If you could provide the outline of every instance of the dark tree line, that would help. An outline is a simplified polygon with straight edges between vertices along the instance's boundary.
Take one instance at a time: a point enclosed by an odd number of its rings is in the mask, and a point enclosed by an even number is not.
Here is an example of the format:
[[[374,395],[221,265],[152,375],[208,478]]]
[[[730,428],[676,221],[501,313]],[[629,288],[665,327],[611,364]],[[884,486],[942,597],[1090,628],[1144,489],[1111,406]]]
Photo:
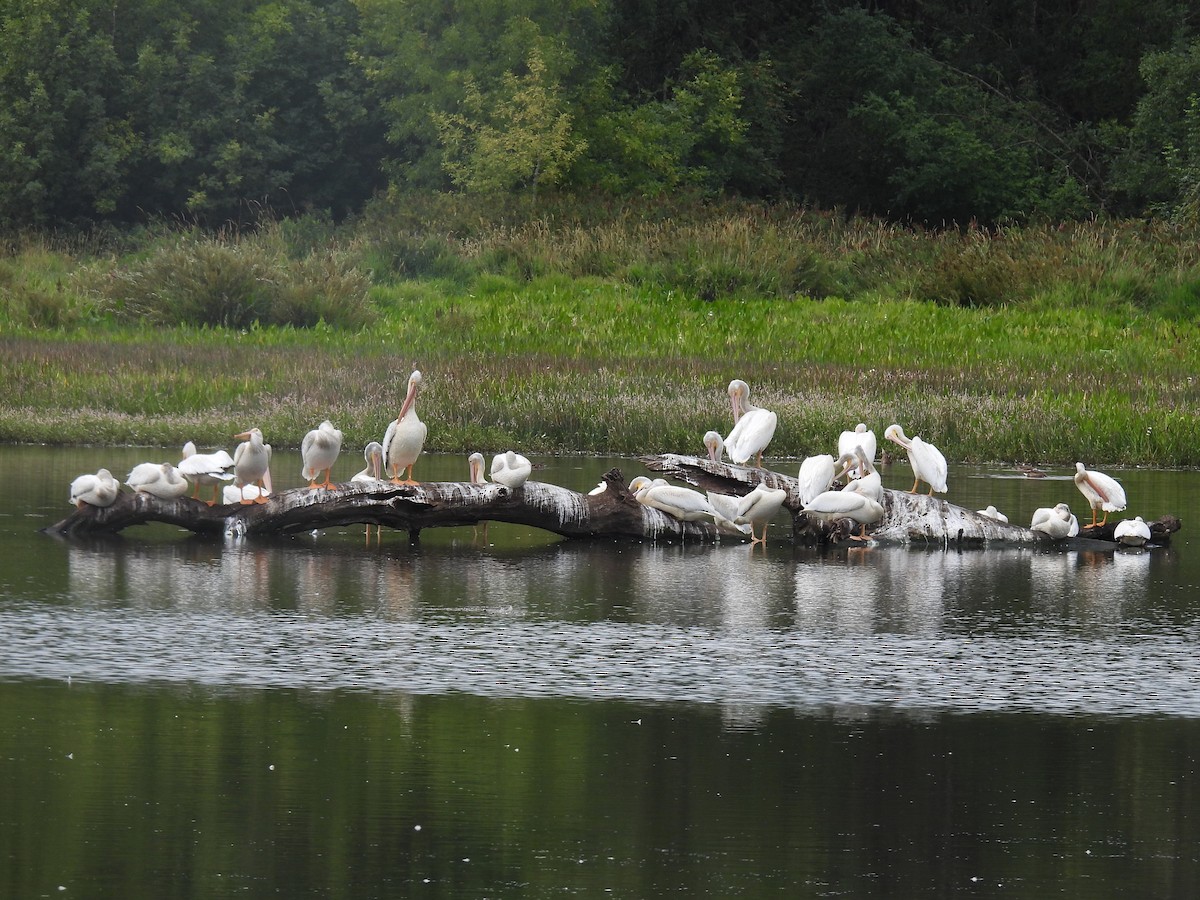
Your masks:
[[[1067,2],[952,0],[792,3],[714,0],[204,0],[8,0],[0,14],[0,227],[128,223],[162,215],[216,224],[262,211],[352,214],[383,188],[453,189],[490,194],[546,190],[640,197],[679,191],[778,198],[926,223],[1072,218],[1103,213],[1200,219],[1200,41],[1194,4],[1177,0],[1071,0]]]

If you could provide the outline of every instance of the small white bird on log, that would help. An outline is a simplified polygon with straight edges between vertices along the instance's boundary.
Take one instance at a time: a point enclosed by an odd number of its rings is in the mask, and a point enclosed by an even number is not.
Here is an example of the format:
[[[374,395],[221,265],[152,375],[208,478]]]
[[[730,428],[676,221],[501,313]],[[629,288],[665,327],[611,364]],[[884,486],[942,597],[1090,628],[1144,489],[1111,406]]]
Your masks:
[[[977,510],[978,514],[998,521],[1007,524],[1009,521],[1008,517],[997,509],[994,505],[988,505],[985,509]]]
[[[936,492],[943,493],[947,491],[947,463],[945,457],[936,446],[923,440],[918,436],[908,438],[899,424],[894,424],[885,429],[885,437],[908,450],[910,464],[914,473],[914,484],[908,493],[916,493],[918,485],[922,481],[930,485],[929,496]]]
[[[115,502],[120,492],[120,484],[107,468],[102,468],[93,474],[85,474],[77,477],[71,482],[69,500],[75,506],[81,509],[86,505],[98,507],[109,507]]]
[[[1106,524],[1108,513],[1122,511],[1127,507],[1126,495],[1122,486],[1113,478],[1104,473],[1092,470],[1087,470],[1082,462],[1077,462],[1074,483],[1088,501],[1092,511],[1092,520],[1088,527]],[[1100,522],[1096,521],[1097,511],[1103,509],[1104,515]]]
[[[1120,544],[1128,546],[1144,546],[1151,538],[1150,528],[1140,515],[1132,519],[1124,519],[1116,525],[1114,531],[1114,538]]]
[[[495,455],[491,463],[490,476],[492,481],[503,485],[514,491],[524,485],[532,471],[532,464],[526,457],[510,450],[504,453]]]
[[[364,469],[352,476],[351,481],[360,482],[382,480],[384,475],[383,468],[383,453],[382,446],[377,440],[368,443],[364,449],[363,456],[366,465]]]
[[[1069,506],[1065,503],[1060,503],[1051,508],[1039,508],[1035,510],[1031,519],[1030,529],[1044,534],[1054,540],[1060,540],[1079,535],[1079,526],[1077,518],[1071,513]]]
[[[145,493],[163,499],[176,499],[187,494],[189,485],[187,481],[176,467],[168,463],[142,463],[135,466],[127,476],[125,484],[136,492]]]
[[[344,435],[328,420],[323,420],[317,428],[309,431],[303,439],[301,449],[303,463],[301,477],[309,480],[309,489],[315,489],[319,487],[332,488],[331,470],[339,455]],[[323,470],[325,477],[323,482],[318,483],[316,479]]]

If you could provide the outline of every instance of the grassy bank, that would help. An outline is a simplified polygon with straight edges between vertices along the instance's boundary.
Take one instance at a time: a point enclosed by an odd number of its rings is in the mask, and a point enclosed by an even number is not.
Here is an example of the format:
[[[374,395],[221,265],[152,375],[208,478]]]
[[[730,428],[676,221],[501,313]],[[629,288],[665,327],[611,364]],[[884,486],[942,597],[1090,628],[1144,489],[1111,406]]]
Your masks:
[[[416,364],[427,378],[418,409],[430,428],[430,451],[700,452],[703,432],[732,426],[724,387],[735,376],[750,382],[753,400],[780,413],[772,454],[793,457],[831,450],[839,431],[863,420],[880,432],[894,421],[934,442],[953,460],[1200,466],[1199,248],[1191,237],[1131,223],[1003,232],[926,233],[798,210],[702,209],[523,212],[471,216],[452,199],[379,211],[345,227],[308,219],[219,238],[162,232],[65,248],[43,238],[14,241],[1,261],[0,442],[229,445],[232,433],[257,424],[276,447],[296,446],[307,429],[329,416],[356,448],[379,436],[398,410],[408,372]],[[248,309],[253,321],[294,310],[308,327],[258,326],[235,320]],[[234,326],[173,324],[211,309]]]

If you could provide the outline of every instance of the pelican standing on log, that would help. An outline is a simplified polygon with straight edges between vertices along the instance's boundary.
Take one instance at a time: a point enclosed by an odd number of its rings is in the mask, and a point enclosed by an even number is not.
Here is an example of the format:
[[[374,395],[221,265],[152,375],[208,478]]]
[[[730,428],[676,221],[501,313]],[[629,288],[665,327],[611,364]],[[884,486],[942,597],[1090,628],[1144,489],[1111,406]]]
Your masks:
[[[709,459],[714,462],[721,462],[722,460],[725,448],[724,441],[721,435],[716,430],[709,430],[703,437],[703,443],[706,449]]]
[[[1122,511],[1127,507],[1126,495],[1122,486],[1113,478],[1101,472],[1087,470],[1082,462],[1077,462],[1074,483],[1088,501],[1092,511],[1092,520],[1088,527],[1106,524],[1108,513]],[[1104,515],[1100,523],[1096,521],[1097,511],[1103,509]]]
[[[213,499],[205,502],[210,506],[215,505],[221,483],[233,480],[235,476],[227,471],[235,466],[233,458],[223,449],[207,454],[199,454],[193,441],[187,441],[182,450],[182,458],[177,467],[183,476],[193,483],[194,487],[192,495],[192,499],[199,499],[199,490],[201,486],[213,486]]]
[[[750,388],[744,380],[736,379],[730,382],[727,390],[732,406],[735,424],[728,436],[724,440],[725,449],[734,465],[747,465],[751,459],[757,459],[757,466],[761,469],[763,453],[773,436],[777,425],[777,415],[772,411],[754,406],[749,399]]]
[[[908,452],[910,463],[914,473],[914,484],[908,493],[916,493],[918,484],[923,481],[930,485],[929,496],[936,492],[943,493],[947,491],[947,461],[938,448],[932,444],[924,441],[918,435],[908,439],[899,424],[893,424],[886,429],[884,437],[905,448]]]
[[[877,453],[877,441],[874,431],[869,429],[865,423],[858,423],[853,431],[844,431],[840,434],[838,444],[838,455],[854,454],[855,447],[861,447],[867,459],[873,463]],[[852,476],[857,477],[857,466],[850,469]]]
[[[388,426],[383,442],[384,458],[392,483],[413,485],[418,483],[412,478],[412,470],[422,451],[427,434],[427,426],[419,419],[416,409],[416,397],[422,383],[422,374],[414,369],[408,380],[407,393],[397,418]],[[407,469],[407,476],[402,480],[400,473]]]
[[[765,546],[767,533],[771,520],[778,513],[788,493],[782,489],[771,489],[759,482],[753,491],[741,498],[733,521],[735,525],[750,524],[752,541],[751,546],[761,543]],[[757,528],[761,524],[761,538],[757,533]]]
[[[308,489],[315,489],[319,487],[332,488],[331,469],[338,457],[342,445],[343,435],[329,420],[324,420],[317,428],[309,431],[303,439],[301,449],[303,464],[301,477],[309,481]],[[316,479],[323,470],[325,477],[323,482],[318,483]]]
[[[243,441],[236,449],[234,455],[234,468],[241,504],[268,503],[268,494],[272,491],[269,467],[272,453],[270,445],[265,443],[260,429],[255,427],[234,436]],[[251,485],[257,487],[259,494],[251,499],[245,496],[245,488]]]

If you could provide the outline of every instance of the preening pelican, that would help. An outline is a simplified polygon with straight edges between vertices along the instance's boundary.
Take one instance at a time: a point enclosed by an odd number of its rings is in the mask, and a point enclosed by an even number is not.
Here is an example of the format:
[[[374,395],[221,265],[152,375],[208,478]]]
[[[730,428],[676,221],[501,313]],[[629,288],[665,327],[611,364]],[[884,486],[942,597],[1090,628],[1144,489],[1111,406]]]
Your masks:
[[[758,543],[766,544],[766,535],[771,520],[778,512],[787,496],[786,491],[781,489],[770,489],[760,482],[755,486],[754,490],[742,497],[733,520],[735,524],[749,524],[751,528],[752,545]],[[762,526],[761,537],[755,533],[758,525]]]
[[[181,474],[194,484],[192,498],[198,499],[200,486],[213,486],[212,501],[206,501],[210,507],[216,503],[220,484],[233,480],[235,476],[227,470],[234,468],[234,459],[223,449],[207,454],[198,454],[194,442],[188,441],[183,447],[181,460],[177,467]]]
[[[715,520],[720,516],[705,496],[692,489],[671,485],[663,479],[650,480],[644,476],[638,476],[630,482],[629,489],[634,490],[636,499],[644,505],[654,508],[683,521],[699,521],[707,518]]]
[[[1006,524],[1010,521],[1007,516],[999,511],[997,509],[994,505],[989,505],[984,509],[976,511],[980,515],[985,516]]]
[[[170,464],[143,463],[135,466],[127,476],[125,483],[136,492],[147,493],[162,499],[176,499],[187,494],[189,485],[178,469]]]
[[[861,535],[850,535],[855,540],[867,540],[866,525],[878,523],[884,517],[884,508],[881,503],[864,494],[842,490],[840,491],[825,491],[803,506],[803,512],[816,518],[831,521],[844,518],[848,518],[861,526]]]
[[[1031,519],[1030,529],[1044,534],[1054,540],[1061,540],[1065,538],[1078,536],[1079,526],[1077,518],[1072,514],[1067,503],[1060,503],[1051,508],[1039,508],[1035,510]]]
[[[487,482],[484,476],[484,458],[481,452],[473,452],[468,458],[469,482],[473,484],[483,484]]]
[[[838,455],[842,456],[848,453],[853,453],[856,447],[861,447],[867,459],[873,463],[877,453],[877,440],[874,432],[867,427],[865,423],[859,423],[853,431],[844,431],[840,434],[838,444]],[[850,473],[857,478],[857,472],[853,469]]]
[[[1092,520],[1089,527],[1106,524],[1108,512],[1116,512],[1124,510],[1127,504],[1125,490],[1115,479],[1101,472],[1087,470],[1082,462],[1077,462],[1074,481],[1079,490],[1088,501],[1092,511]],[[1097,511],[1101,509],[1105,512],[1101,522],[1096,522]]]
[[[383,454],[382,445],[376,441],[372,441],[365,446],[363,455],[366,465],[364,469],[352,476],[351,481],[358,482],[383,480]]]
[[[371,441],[364,447],[363,456],[366,466],[363,470],[352,476],[351,482],[359,482],[380,481],[384,478],[382,445],[376,441]],[[366,523],[366,541],[369,546],[372,527],[371,523]],[[381,540],[381,525],[376,524],[375,527],[377,539]]]
[[[708,491],[705,496],[717,514],[715,521],[718,527],[724,530],[744,535],[752,533],[751,525],[746,523],[736,523],[732,521],[738,516],[738,507],[742,498],[733,495],[723,494]]]
[[[101,468],[96,473],[80,475],[71,482],[69,499],[73,505],[81,509],[86,505],[101,507],[111,506],[116,500],[120,492],[120,484],[107,468]]]
[[[272,453],[270,445],[264,442],[261,430],[255,427],[234,436],[244,442],[237,446],[234,455],[234,469],[241,503],[247,505],[253,503],[266,503],[271,492],[271,483],[269,467]],[[250,485],[257,486],[259,493],[257,497],[246,497],[244,488]]]
[[[820,494],[828,490],[836,474],[836,467],[834,457],[828,454],[807,457],[802,463],[799,470],[797,491],[801,504],[806,505]]]
[[[1114,530],[1114,537],[1118,543],[1128,546],[1142,546],[1150,540],[1151,536],[1150,529],[1140,515],[1132,519],[1125,519],[1118,523]]]
[[[416,409],[416,397],[423,380],[420,372],[415,369],[409,377],[406,396],[396,420],[389,425],[383,443],[384,457],[392,482],[398,484],[417,484],[412,478],[412,470],[422,451],[427,434],[427,426],[419,419]],[[407,469],[407,476],[402,480],[399,473]]]
[[[333,488],[330,478],[332,467],[339,455],[343,439],[343,433],[334,427],[329,420],[325,420],[315,429],[309,431],[303,439],[301,449],[303,465],[301,477],[309,480],[309,489],[320,487]],[[317,477],[323,470],[325,477],[322,483],[317,482]]]
[[[492,481],[502,484],[512,490],[520,488],[530,476],[532,469],[530,461],[522,455],[510,450],[495,456],[491,464],[490,475]]]
[[[762,467],[762,456],[776,429],[777,417],[774,412],[753,405],[749,399],[750,386],[744,381],[735,378],[727,388],[733,411],[735,425],[724,441],[725,449],[734,465],[745,465],[752,459],[757,458],[757,466]]]
[[[881,477],[874,467],[861,446],[855,446],[853,452],[844,454],[837,461],[843,468],[841,475],[845,475],[856,470],[861,474],[856,479],[849,481],[842,490],[846,492],[857,493],[864,495],[882,504],[884,490],[882,484]]]
[[[923,481],[930,485],[929,496],[935,491],[943,493],[947,491],[947,465],[944,455],[932,444],[924,441],[917,435],[910,439],[905,435],[900,425],[894,424],[885,429],[885,437],[905,448],[908,452],[910,463],[914,473],[914,484],[908,493],[916,493],[918,484]]]
[[[716,430],[709,430],[703,437],[703,443],[706,449],[709,459],[714,462],[721,462],[724,454],[725,446],[722,436]]]

